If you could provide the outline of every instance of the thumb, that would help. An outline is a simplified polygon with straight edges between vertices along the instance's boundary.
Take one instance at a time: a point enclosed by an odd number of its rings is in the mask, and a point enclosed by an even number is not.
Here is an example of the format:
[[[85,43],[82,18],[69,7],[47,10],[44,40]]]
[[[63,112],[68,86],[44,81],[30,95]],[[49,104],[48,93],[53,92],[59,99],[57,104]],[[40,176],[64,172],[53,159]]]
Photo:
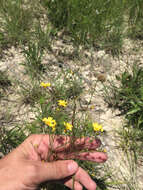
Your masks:
[[[78,164],[75,162],[71,160],[58,160],[60,161],[49,162],[43,163],[45,162],[41,163],[40,163],[38,171],[38,175],[37,178],[38,176],[37,182],[40,183],[47,181],[55,180],[59,180],[65,178],[74,174],[78,169]]]

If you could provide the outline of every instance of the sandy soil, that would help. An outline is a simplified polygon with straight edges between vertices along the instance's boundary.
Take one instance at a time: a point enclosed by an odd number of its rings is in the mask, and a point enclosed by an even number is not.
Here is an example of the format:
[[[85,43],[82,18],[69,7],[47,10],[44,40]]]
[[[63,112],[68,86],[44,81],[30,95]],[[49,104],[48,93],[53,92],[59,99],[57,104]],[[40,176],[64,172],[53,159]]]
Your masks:
[[[104,100],[103,95],[103,84],[107,85],[108,81],[115,81],[115,75],[120,73],[130,66],[136,62],[143,65],[143,42],[138,42],[134,43],[127,38],[124,43],[123,54],[119,56],[119,58],[111,56],[103,51],[97,51],[91,50],[82,52],[79,59],[73,59],[62,56],[62,51],[72,52],[73,50],[72,46],[65,44],[60,40],[54,43],[53,48],[54,54],[48,53],[50,52],[45,52],[43,63],[48,67],[51,72],[51,76],[55,75],[55,71],[59,73],[59,64],[72,70],[79,70],[83,79],[85,83],[85,91],[82,98],[83,104],[83,108],[90,99],[89,91],[94,88],[96,92],[92,99],[91,105],[94,105],[95,108],[88,111],[93,120],[101,122],[106,132],[103,136],[102,139],[103,144],[107,150],[108,156],[109,158],[105,165],[109,166],[114,175],[117,180],[124,181],[123,177],[128,176],[128,180],[132,175],[136,184],[138,189],[143,189],[143,166],[137,166],[136,170],[133,175],[130,170],[130,167],[128,159],[124,152],[119,148],[119,143],[118,136],[116,132],[123,126],[124,118],[118,115],[119,112],[109,108]],[[18,92],[18,86],[13,86],[8,93],[7,98],[1,100],[0,105],[1,105],[0,112],[1,116],[5,114],[8,109],[14,119],[11,120],[10,125],[13,126],[17,123],[26,120],[33,120],[35,116],[34,117],[33,110],[28,106],[22,106],[20,103],[20,95],[15,94],[15,88]],[[24,73],[24,68],[21,64],[25,59],[20,49],[12,47],[4,52],[4,56],[0,61],[0,70],[8,72],[10,78],[14,81],[15,79],[24,83],[28,81],[28,77]]]

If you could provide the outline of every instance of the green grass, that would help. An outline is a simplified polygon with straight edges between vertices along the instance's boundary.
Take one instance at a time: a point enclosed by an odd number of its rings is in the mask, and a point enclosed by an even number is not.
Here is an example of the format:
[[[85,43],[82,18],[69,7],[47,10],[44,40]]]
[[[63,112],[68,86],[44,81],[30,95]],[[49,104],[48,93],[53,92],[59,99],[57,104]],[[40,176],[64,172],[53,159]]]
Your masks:
[[[33,19],[33,14],[29,8],[24,8],[22,5],[22,1],[20,0],[16,1],[12,0],[12,1],[9,0],[5,1],[1,0],[0,3],[0,12],[4,20],[2,22],[2,29],[6,32],[3,32],[4,37],[6,42],[9,43],[16,45],[16,43],[23,43],[27,41],[29,37],[30,33],[29,31],[30,31]]]
[[[128,121],[128,125],[132,125],[135,128],[143,129],[143,117],[142,112],[143,112],[142,108],[143,102],[143,87],[142,89],[143,81],[143,68],[139,66],[136,64],[134,64],[131,68],[131,72],[127,71],[130,69],[128,69],[124,72],[123,72],[121,76],[116,76],[117,81],[121,82],[120,83],[120,86],[114,85],[110,88],[112,88],[113,96],[114,98],[112,102],[111,98],[108,103],[121,111],[121,114],[125,114],[126,117],[129,122]]]
[[[143,111],[142,107],[143,103],[143,87],[142,89],[143,81],[143,68],[136,63],[134,63],[131,67],[126,69],[120,76],[118,74],[116,77],[116,83],[115,81],[109,84],[110,86],[111,87],[107,86],[104,88],[105,92],[105,100],[108,104],[109,106],[119,110],[120,111],[120,115],[124,115],[126,120],[124,124],[124,128],[120,133],[121,138],[122,136],[121,147],[126,151],[130,149],[132,151],[136,153],[136,156],[142,157],[143,155],[142,147],[143,137],[142,133],[143,131]],[[118,84],[117,86],[117,82],[118,80]]]
[[[77,0],[75,1],[71,0],[67,2],[66,0],[58,1],[60,0],[51,1],[47,0],[42,3],[44,7],[48,8],[47,14],[51,22],[54,26],[60,30],[62,29],[70,35],[75,45],[79,46],[81,44],[98,46],[101,48],[105,48],[108,50],[115,49],[115,47],[118,49],[121,45],[121,36],[123,17],[123,7],[122,3],[118,1],[113,1],[115,2],[110,1],[106,2],[101,0],[96,2],[92,0],[88,1],[87,0],[81,1]],[[102,44],[100,43],[102,39]],[[116,46],[113,45],[116,43]],[[114,34],[114,39],[113,37]]]
[[[125,36],[129,36],[133,39],[135,38],[142,39],[142,21],[143,15],[142,10],[143,4],[141,0],[119,1],[115,0],[113,1],[109,1],[99,0],[95,2],[94,0],[83,0],[82,2],[78,0],[69,0],[68,2],[65,0],[56,0],[52,1],[48,0],[42,1],[40,2],[33,0],[29,3],[23,0],[6,0],[8,1],[0,0],[0,13],[2,20],[0,20],[1,25],[0,34],[0,47],[6,48],[8,46],[14,45],[25,44],[38,40],[40,47],[46,48],[50,48],[52,42],[60,30],[66,38],[70,37],[70,41],[72,41],[75,46],[79,47],[80,43],[86,47],[92,46],[96,48],[104,49],[114,55],[118,55],[122,51],[123,37]],[[123,33],[126,22],[128,26],[128,29],[126,34]]]
[[[4,96],[6,96],[6,92],[11,85],[12,87],[12,83],[8,76],[7,72],[5,71],[0,71],[0,98]]]
[[[46,96],[44,92],[42,92],[40,87],[39,84],[31,82],[31,84],[25,84],[27,83],[21,84],[20,83],[21,91],[20,89],[19,93],[21,97],[21,100],[22,104],[29,105],[33,106],[41,100],[41,98],[45,98]]]
[[[12,84],[9,78],[7,73],[5,72],[7,71],[0,71],[0,88],[5,89],[3,88],[7,88],[7,87],[12,85]]]
[[[26,48],[24,47],[23,53],[25,57],[26,61],[23,64],[25,67],[26,74],[27,72],[31,78],[36,77],[38,77],[42,71],[43,73],[45,69],[41,62],[42,62],[43,53],[43,49],[37,44],[28,44],[28,47]]]
[[[129,21],[129,26],[128,33],[129,31],[129,36],[135,39],[143,39],[143,12],[142,13],[143,6],[143,2],[141,0],[137,0],[135,1],[129,0],[128,3],[127,8],[129,12],[129,18],[128,23]]]

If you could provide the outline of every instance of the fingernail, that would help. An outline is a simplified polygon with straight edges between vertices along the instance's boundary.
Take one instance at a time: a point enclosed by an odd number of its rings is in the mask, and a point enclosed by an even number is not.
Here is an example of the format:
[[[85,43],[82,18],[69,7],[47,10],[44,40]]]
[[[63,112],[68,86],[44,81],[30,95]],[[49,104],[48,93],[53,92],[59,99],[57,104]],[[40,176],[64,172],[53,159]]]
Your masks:
[[[68,165],[68,170],[71,174],[75,172],[76,172],[76,171],[78,167],[77,163],[75,162],[70,162]]]

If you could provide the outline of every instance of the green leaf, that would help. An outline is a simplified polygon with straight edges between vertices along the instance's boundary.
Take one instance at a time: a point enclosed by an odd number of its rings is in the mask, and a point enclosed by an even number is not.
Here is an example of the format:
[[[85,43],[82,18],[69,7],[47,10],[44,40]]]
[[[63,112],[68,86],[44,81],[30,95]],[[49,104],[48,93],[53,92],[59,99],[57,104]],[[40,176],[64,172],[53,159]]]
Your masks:
[[[139,109],[141,108],[135,108],[130,111],[126,113],[128,114],[126,115],[130,115],[135,113],[141,110]]]

